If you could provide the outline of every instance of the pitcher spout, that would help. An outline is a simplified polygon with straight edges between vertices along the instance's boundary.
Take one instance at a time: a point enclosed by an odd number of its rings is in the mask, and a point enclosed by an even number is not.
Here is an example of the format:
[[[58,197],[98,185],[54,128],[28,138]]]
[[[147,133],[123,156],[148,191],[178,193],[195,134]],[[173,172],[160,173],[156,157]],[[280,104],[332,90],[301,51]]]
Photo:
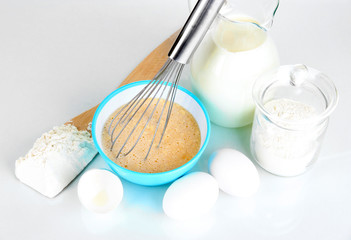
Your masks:
[[[227,0],[219,13],[219,17],[227,20],[236,22],[240,23],[251,23],[262,29],[266,31],[272,27],[273,23],[274,17],[279,6],[279,0]]]

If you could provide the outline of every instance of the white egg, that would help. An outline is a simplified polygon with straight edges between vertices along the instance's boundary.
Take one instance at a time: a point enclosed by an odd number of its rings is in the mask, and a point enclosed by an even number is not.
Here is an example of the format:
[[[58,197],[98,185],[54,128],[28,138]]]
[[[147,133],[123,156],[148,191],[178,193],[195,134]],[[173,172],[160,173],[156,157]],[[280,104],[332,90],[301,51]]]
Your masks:
[[[121,201],[123,197],[123,187],[121,182],[118,176],[107,170],[99,169],[93,169],[84,173],[80,179],[78,185],[78,196],[80,201],[84,207],[91,211],[98,213],[105,213],[109,212],[113,210],[118,206]]]
[[[212,208],[216,201],[218,197],[219,190],[217,182],[212,176],[206,173],[202,172],[194,172],[184,176],[172,183],[165,193],[163,200],[163,209],[167,216],[172,218],[181,220],[188,219],[201,216],[205,214]]]
[[[256,193],[259,187],[260,183],[259,175],[256,168],[252,162],[245,155],[238,151],[230,148],[225,148],[213,153],[210,158],[209,163],[209,169],[211,174],[217,181],[220,189],[225,192],[231,195],[239,197],[247,197],[251,196]]]

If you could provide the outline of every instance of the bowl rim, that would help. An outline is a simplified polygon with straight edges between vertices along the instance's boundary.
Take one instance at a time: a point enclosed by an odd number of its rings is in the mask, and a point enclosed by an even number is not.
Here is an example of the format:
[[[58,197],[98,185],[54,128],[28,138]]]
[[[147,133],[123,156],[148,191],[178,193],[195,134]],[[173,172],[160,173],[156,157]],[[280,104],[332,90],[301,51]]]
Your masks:
[[[195,156],[187,162],[179,167],[168,171],[155,173],[149,173],[139,172],[127,169],[117,164],[110,159],[104,152],[100,147],[97,141],[96,136],[96,123],[100,113],[103,108],[113,97],[126,90],[133,87],[141,85],[145,85],[151,81],[149,80],[143,80],[127,84],[115,90],[108,95],[99,105],[97,109],[94,114],[91,131],[94,144],[98,151],[105,161],[111,169],[110,163],[119,170],[124,171],[125,173],[137,175],[139,177],[154,177],[171,174],[176,174],[176,173],[185,169],[195,161],[197,161],[204,151],[209,141],[211,129],[210,118],[206,109],[201,101],[191,92],[187,89],[181,86],[177,86],[178,90],[182,91],[195,100],[202,110],[205,116],[206,120],[207,131],[205,140],[201,147]],[[167,84],[171,86],[171,83]]]

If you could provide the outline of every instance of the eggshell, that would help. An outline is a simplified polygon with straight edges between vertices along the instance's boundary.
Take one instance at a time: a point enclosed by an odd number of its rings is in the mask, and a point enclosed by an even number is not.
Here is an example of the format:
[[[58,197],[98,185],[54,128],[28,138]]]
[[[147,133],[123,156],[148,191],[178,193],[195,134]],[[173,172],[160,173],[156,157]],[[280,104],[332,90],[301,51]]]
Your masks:
[[[219,190],[217,182],[212,176],[206,173],[202,172],[194,172],[184,176],[172,183],[165,193],[163,200],[163,209],[166,214],[167,215],[172,218],[181,220],[188,219],[201,216],[205,214],[212,208],[216,201],[218,197]]]
[[[260,183],[259,175],[256,168],[252,162],[245,155],[238,151],[230,148],[226,148],[218,151],[212,154],[209,161],[209,169],[211,174],[217,181],[220,189],[225,192],[231,195],[239,197],[249,197],[256,193],[259,187]]]
[[[121,182],[118,176],[107,170],[101,169],[93,169],[84,173],[80,179],[78,185],[78,196],[80,201],[84,207],[91,211],[98,213],[105,213],[109,212],[113,210],[118,206],[122,199],[123,195],[123,187]]]

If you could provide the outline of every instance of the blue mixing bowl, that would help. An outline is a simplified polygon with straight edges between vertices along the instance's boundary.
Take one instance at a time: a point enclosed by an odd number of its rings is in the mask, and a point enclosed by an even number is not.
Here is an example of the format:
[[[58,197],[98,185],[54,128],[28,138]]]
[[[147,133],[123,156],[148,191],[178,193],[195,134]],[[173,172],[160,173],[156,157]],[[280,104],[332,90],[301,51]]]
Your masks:
[[[140,81],[126,85],[116,90],[106,97],[99,106],[95,113],[92,124],[92,135],[95,145],[105,161],[116,174],[129,181],[138,184],[148,186],[153,186],[165,184],[175,180],[183,175],[193,168],[200,158],[208,143],[210,135],[210,120],[207,112],[203,105],[197,97],[185,88],[179,86],[176,96],[175,102],[179,104],[192,114],[199,126],[201,137],[201,144],[198,153],[189,161],[183,165],[175,169],[169,171],[157,173],[143,173],[134,171],[121,167],[108,158],[106,154],[104,153],[102,145],[102,134],[104,125],[109,116],[117,109],[121,106],[125,104],[141,90],[150,81]]]

